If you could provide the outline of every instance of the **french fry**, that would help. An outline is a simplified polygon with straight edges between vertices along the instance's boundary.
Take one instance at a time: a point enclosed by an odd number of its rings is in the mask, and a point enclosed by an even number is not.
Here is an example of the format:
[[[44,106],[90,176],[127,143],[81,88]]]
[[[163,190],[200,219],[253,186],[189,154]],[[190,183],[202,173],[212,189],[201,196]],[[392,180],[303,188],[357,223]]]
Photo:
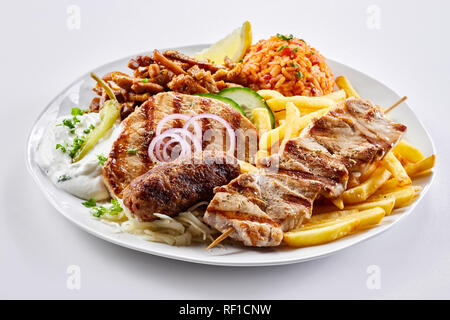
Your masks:
[[[333,106],[337,103],[335,101],[329,98],[323,97],[295,96],[290,97],[273,98],[266,101],[268,105],[273,112],[277,112],[285,109],[288,102],[293,102],[302,112],[302,108],[319,110],[318,109],[328,108]]]
[[[392,152],[388,152],[382,161],[383,165],[391,172],[392,176],[398,180],[398,182],[399,186],[403,186],[412,184],[412,183],[411,179],[399,160],[396,157]]]
[[[310,124],[313,119],[323,116],[324,114],[328,112],[328,109],[322,109],[317,111],[303,116],[299,119],[298,128],[299,132],[300,132],[306,127]]]
[[[347,95],[346,94],[345,90],[341,89],[341,90],[336,91],[323,96],[324,97],[328,98],[336,102],[339,102],[345,100]]]
[[[395,205],[395,197],[393,196],[386,196],[386,198],[381,199],[373,201],[368,201],[358,204],[346,207],[346,210],[352,211],[353,210],[365,210],[374,208],[379,207],[383,209],[385,213],[386,216],[390,215]]]
[[[286,126],[285,122],[279,126],[278,127],[267,132],[262,135],[259,142],[259,149],[264,150],[270,150],[271,146],[283,139],[285,131]]]
[[[389,179],[376,191],[379,193],[381,193],[391,191],[400,187],[400,183],[397,178],[394,177]]]
[[[256,167],[249,163],[245,161],[238,160],[239,165],[242,173],[253,173],[258,172],[258,169]]]
[[[332,199],[331,201],[336,207],[342,210],[343,208],[344,210],[344,202],[342,197],[338,197],[340,198]]]
[[[422,188],[418,186],[406,186],[387,193],[376,194],[369,198],[368,201],[375,201],[391,197],[395,197],[395,203],[394,208],[399,208],[404,207],[408,205],[419,195]]]
[[[292,231],[284,233],[284,241],[287,245],[295,247],[302,247],[322,244],[336,240],[350,234],[357,229],[361,221],[356,218],[352,219],[330,223],[331,224],[316,227],[306,228],[302,228]]]
[[[364,201],[370,197],[380,187],[388,180],[391,175],[390,171],[382,167],[378,167],[375,171],[371,177],[363,183],[353,188],[346,190],[343,194],[343,199],[345,204],[351,204],[358,203]]]
[[[275,118],[278,123],[280,123],[281,120],[285,120],[286,118],[286,110],[281,110],[283,111],[275,112],[274,114]]]
[[[256,92],[266,100],[268,100],[274,98],[280,98],[284,97],[281,93],[275,90],[270,90],[262,89],[264,90],[260,90]]]
[[[365,181],[369,178],[371,177],[374,172],[378,167],[377,163],[372,163],[374,164],[370,165],[368,169],[361,175],[359,179],[360,183],[364,182]]]
[[[374,205],[365,207],[361,206],[362,210],[354,209],[349,209],[314,215],[298,230],[305,230],[305,228],[325,226],[337,222],[357,218],[360,222],[358,228],[364,228],[369,226],[378,224],[386,214],[385,210],[382,207]],[[391,197],[390,202],[391,206],[386,207],[391,211],[395,200]],[[377,202],[385,206],[386,204],[379,201]]]
[[[313,214],[310,218],[305,220],[304,227],[313,225],[317,225],[321,224],[322,225],[331,221],[346,217],[359,212],[359,210],[357,209],[346,209],[344,210],[340,210],[327,212],[323,213]]]
[[[293,137],[297,136],[298,132],[299,122],[301,117],[300,112],[296,106],[291,102],[286,103],[286,119],[285,126],[284,135],[283,139],[281,143],[280,150],[282,150],[287,142],[287,141]]]
[[[321,214],[315,217],[313,216],[304,226],[284,234],[284,242],[291,246],[302,247],[327,243],[343,237],[352,233],[358,229],[363,229],[377,224],[382,220],[385,215],[385,211],[380,207],[375,207],[363,211],[353,210],[336,211],[336,212]]]
[[[436,156],[434,154],[416,163],[407,165],[406,164],[405,169],[407,173],[410,177],[413,177],[421,173],[429,170],[433,168],[435,164],[435,160]]]
[[[270,131],[272,129],[270,117],[269,112],[266,108],[256,108],[252,110],[253,119],[259,133],[259,136],[261,136],[266,132]]]
[[[355,97],[359,98],[360,97],[349,81],[345,76],[340,76],[336,78],[335,82],[337,86],[341,89],[345,90],[347,97]]]
[[[421,151],[409,143],[404,140],[402,140],[394,147],[393,151],[395,155],[399,158],[404,159],[409,162],[415,163],[420,161],[424,159],[425,157]]]

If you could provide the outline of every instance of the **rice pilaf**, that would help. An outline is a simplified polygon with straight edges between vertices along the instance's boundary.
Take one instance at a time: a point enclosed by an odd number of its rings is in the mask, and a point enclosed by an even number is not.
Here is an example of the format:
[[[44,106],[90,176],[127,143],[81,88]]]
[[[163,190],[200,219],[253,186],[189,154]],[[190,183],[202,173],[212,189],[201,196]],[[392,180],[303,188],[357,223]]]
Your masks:
[[[290,36],[278,35],[266,40],[261,40],[250,47],[243,59],[241,76],[245,77],[248,86],[253,90],[268,89],[276,90],[286,96],[300,95],[309,96],[321,96],[332,92],[334,87],[334,82],[333,75],[325,59],[318,51],[306,44],[303,40]]]

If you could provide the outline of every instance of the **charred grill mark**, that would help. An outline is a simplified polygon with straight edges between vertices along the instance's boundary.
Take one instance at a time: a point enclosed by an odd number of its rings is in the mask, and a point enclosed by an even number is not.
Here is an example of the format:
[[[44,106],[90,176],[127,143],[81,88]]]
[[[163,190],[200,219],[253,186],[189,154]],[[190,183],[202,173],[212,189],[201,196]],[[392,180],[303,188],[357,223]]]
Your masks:
[[[275,221],[268,217],[251,215],[251,214],[235,211],[225,211],[214,209],[212,210],[207,210],[211,213],[216,214],[223,217],[227,219],[232,219],[244,221],[249,221],[257,223],[265,223],[275,227],[279,227],[279,226]]]

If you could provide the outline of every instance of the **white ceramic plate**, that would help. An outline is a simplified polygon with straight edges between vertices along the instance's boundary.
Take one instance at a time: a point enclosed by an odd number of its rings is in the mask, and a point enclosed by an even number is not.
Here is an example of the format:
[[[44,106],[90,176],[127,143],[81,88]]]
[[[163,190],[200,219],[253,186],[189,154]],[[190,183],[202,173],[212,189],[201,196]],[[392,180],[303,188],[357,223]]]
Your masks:
[[[205,251],[205,245],[195,245],[187,247],[175,247],[164,244],[145,241],[132,234],[122,233],[114,233],[110,227],[92,218],[86,208],[81,205],[81,200],[55,187],[35,162],[35,154],[36,148],[45,128],[49,122],[61,115],[69,114],[72,107],[86,108],[93,96],[91,89],[95,84],[87,72],[58,95],[43,111],[32,128],[28,141],[27,152],[27,162],[30,172],[45,195],[55,208],[68,219],[83,229],[103,239],[122,246],[148,253],[169,258],[205,264],[237,266],[257,266],[295,263],[318,258],[331,254],[375,236],[390,228],[396,223],[407,216],[426,193],[433,179],[433,174],[413,182],[425,188],[415,203],[408,207],[396,210],[394,214],[383,219],[381,224],[364,232],[360,232],[328,244],[298,249],[282,248],[256,248],[234,247],[214,248],[209,251]],[[370,99],[379,105],[387,107],[399,99],[398,95],[378,81],[364,74],[330,59],[329,63],[334,74],[347,76],[361,96]],[[408,126],[407,139],[411,141],[427,155],[435,153],[432,141],[426,130],[407,104],[404,103],[390,113],[391,118]],[[127,63],[131,57],[127,57],[110,63],[91,71],[101,75],[114,70],[128,72]],[[174,48],[189,55],[204,48],[204,45]]]

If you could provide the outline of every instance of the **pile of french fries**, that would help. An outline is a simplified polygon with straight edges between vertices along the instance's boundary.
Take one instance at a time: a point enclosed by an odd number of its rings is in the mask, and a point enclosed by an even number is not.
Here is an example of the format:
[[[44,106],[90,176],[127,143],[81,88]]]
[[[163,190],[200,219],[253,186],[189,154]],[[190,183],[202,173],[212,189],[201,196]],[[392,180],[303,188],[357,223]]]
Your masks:
[[[315,208],[312,217],[305,220],[301,226],[284,234],[284,241],[288,246],[301,247],[323,244],[346,236],[360,230],[374,226],[380,223],[383,218],[391,214],[395,208],[405,207],[412,203],[420,193],[421,187],[412,185],[413,179],[420,175],[428,174],[435,165],[435,155],[425,157],[420,150],[403,139],[383,160],[373,165],[360,179],[360,184],[347,189],[340,198],[333,200],[329,206],[320,206]],[[255,109],[253,116],[258,126],[260,137],[258,152],[256,156],[257,160],[279,151],[289,139],[296,137],[315,118],[322,116],[333,106],[351,96],[360,97],[345,76],[341,76],[336,79],[336,83],[340,90],[321,97],[311,97],[301,96],[285,97],[275,90],[262,90],[258,91],[274,114],[276,121],[276,127],[271,129],[268,111],[264,109]],[[257,169],[247,168],[249,172]]]

